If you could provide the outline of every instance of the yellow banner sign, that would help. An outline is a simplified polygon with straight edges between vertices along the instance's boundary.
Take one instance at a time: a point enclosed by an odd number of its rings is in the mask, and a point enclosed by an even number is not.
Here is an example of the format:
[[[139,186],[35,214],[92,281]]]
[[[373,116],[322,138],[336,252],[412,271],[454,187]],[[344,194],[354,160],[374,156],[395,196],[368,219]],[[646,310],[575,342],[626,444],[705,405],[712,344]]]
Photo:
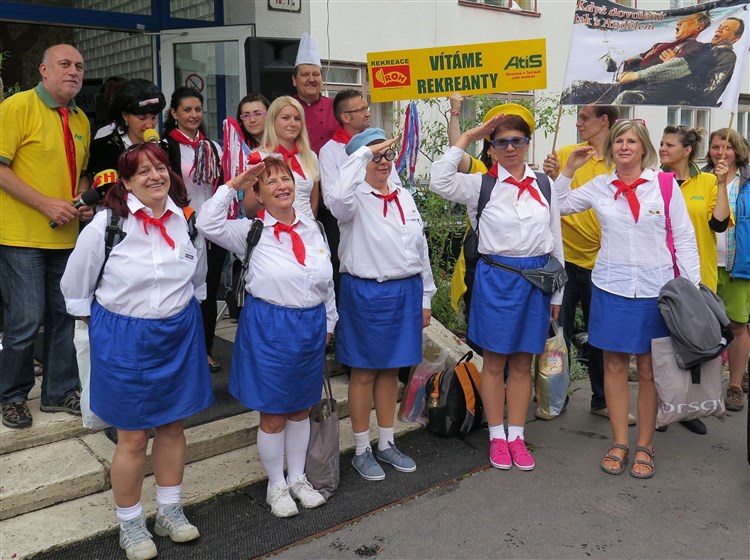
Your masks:
[[[367,58],[372,102],[381,102],[447,96],[456,91],[474,94],[520,91],[546,88],[546,46],[545,39],[526,40],[384,52],[368,53]]]

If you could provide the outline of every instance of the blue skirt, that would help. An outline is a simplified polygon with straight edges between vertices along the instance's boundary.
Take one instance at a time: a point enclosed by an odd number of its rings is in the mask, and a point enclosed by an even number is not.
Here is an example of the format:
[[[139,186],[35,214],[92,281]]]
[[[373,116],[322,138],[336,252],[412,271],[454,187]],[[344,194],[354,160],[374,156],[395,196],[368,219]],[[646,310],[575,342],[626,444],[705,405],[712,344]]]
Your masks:
[[[628,298],[607,292],[593,285],[589,325],[589,344],[603,350],[633,354],[643,354],[651,351],[651,340],[671,335],[658,309],[658,298]]]
[[[469,314],[468,337],[480,347],[496,353],[507,355],[519,352],[538,354],[544,351],[551,315],[551,294],[546,294],[518,274],[490,266],[480,258],[477,266]],[[492,260],[523,270],[543,267],[549,258],[545,255],[532,257],[507,257],[490,255]]]
[[[91,369],[90,398],[92,411],[110,426],[126,430],[141,430],[161,426],[190,416],[210,406],[213,401],[211,377],[208,369],[201,311],[198,302],[194,299],[177,315],[164,319],[150,319],[129,317],[111,312],[95,302],[92,306],[90,326]]]
[[[375,280],[359,278],[345,273],[341,275],[338,305],[339,320],[336,329],[336,359],[339,363],[358,368],[373,369],[389,369],[418,364],[422,358],[422,308],[423,286],[421,276],[417,275],[408,278],[379,282]]]
[[[311,308],[292,308],[275,305],[247,294],[244,308],[241,313],[234,344],[229,385],[229,392],[247,408],[270,414],[287,414],[307,409],[320,400],[323,385],[326,330],[326,311],[323,303]]]

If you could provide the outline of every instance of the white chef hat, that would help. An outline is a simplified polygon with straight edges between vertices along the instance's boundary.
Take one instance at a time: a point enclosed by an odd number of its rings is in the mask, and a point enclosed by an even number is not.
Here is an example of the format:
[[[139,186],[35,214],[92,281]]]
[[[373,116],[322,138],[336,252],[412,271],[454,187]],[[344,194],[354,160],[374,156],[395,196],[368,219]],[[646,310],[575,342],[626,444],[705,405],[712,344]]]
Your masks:
[[[312,37],[309,33],[304,32],[301,37],[298,51],[295,63],[295,67],[304,64],[310,64],[320,66],[322,66],[319,52]]]

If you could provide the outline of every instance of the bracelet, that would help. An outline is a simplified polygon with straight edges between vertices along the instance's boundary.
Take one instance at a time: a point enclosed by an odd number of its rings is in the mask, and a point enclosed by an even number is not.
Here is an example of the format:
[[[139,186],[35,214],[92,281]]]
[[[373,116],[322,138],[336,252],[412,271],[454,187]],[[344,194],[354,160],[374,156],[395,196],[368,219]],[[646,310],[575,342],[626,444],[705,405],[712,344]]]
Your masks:
[[[461,112],[459,111],[449,110],[449,113],[452,115],[456,116],[460,116]]]

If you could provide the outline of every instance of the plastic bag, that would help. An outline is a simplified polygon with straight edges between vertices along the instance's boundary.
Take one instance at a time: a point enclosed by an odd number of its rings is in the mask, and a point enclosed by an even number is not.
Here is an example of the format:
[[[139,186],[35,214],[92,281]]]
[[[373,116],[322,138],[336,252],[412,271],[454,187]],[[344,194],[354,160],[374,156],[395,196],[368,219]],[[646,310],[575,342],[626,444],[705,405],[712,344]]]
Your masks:
[[[95,430],[100,430],[109,426],[104,422],[95,414],[90,410],[90,351],[88,325],[84,322],[80,320],[75,320],[74,343],[76,351],[81,389],[81,399],[80,404],[83,427]]]
[[[444,369],[449,352],[428,339],[423,338],[423,361],[411,371],[401,402],[398,415],[399,419],[406,422],[416,422],[426,427],[427,422],[425,410],[426,382],[434,374]]]
[[[556,417],[562,412],[568,395],[569,379],[569,371],[568,354],[562,330],[554,319],[551,324],[554,335],[546,340],[544,353],[537,356],[535,368],[535,391],[537,402],[535,416],[541,419],[550,420]]]

